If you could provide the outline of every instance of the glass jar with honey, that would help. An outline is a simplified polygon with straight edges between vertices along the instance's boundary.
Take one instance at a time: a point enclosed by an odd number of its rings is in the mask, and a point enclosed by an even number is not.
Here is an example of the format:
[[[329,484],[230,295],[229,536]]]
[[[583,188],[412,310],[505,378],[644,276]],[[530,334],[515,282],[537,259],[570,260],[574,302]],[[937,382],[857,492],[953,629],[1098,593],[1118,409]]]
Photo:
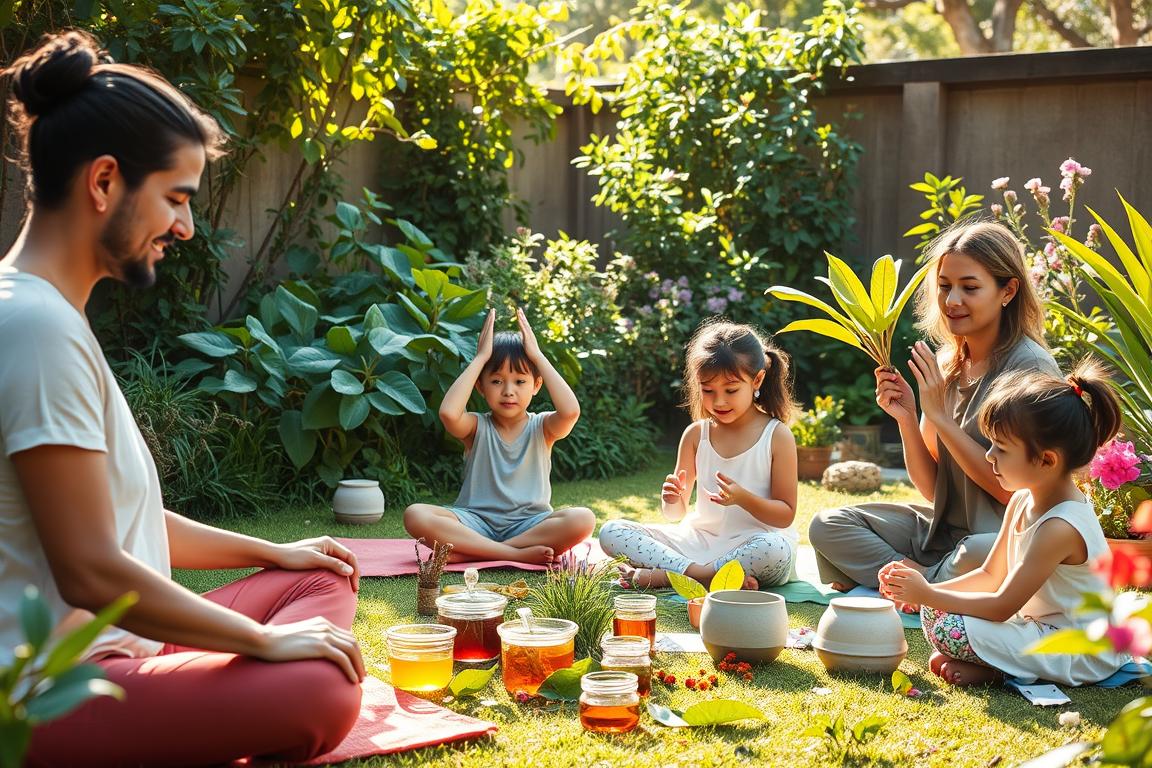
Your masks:
[[[651,689],[652,667],[649,642],[646,638],[637,636],[613,636],[602,638],[601,647],[603,653],[600,665],[603,671],[621,671],[636,674],[638,681],[637,690],[641,697],[649,695]]]
[[[453,673],[453,656],[454,640],[458,630],[454,627],[436,624],[410,624],[391,627],[386,632],[385,637],[393,687],[419,695],[437,695],[449,686]]]
[[[497,628],[501,641],[501,658],[503,679],[507,691],[513,695],[522,692],[532,696],[536,694],[543,681],[555,671],[572,666],[574,659],[574,639],[579,627],[575,622],[563,619],[530,617],[527,621],[521,620],[505,622]]]
[[[654,651],[656,631],[656,605],[657,599],[655,595],[619,595],[614,598],[613,636],[639,636],[649,640],[650,651]]]
[[[601,671],[586,674],[581,677],[581,695],[579,701],[579,718],[584,729],[596,733],[622,733],[630,731],[638,725],[640,714],[640,700],[637,688],[637,676],[629,672],[611,671]]]
[[[436,599],[438,623],[457,628],[454,647],[454,659],[459,662],[470,663],[488,662],[499,658],[501,650],[501,641],[497,629],[504,621],[504,614],[508,601],[506,597],[489,591],[477,590],[472,592],[445,594]]]

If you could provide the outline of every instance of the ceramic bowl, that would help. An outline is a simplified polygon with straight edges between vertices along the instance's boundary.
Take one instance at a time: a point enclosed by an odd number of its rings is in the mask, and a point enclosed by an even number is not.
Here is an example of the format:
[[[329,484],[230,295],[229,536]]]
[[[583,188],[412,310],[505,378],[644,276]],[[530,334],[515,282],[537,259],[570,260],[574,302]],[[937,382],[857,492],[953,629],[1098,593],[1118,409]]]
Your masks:
[[[903,626],[892,601],[880,598],[864,597],[838,597],[831,600],[818,625],[812,646],[828,671],[869,671],[890,673],[895,670],[906,655],[908,649]]]
[[[715,661],[720,661],[729,653],[735,653],[740,660],[751,663],[773,661],[786,646],[788,631],[788,618],[784,600],[781,596],[773,593],[747,590],[720,590],[707,594],[701,614],[700,631],[703,644]]]

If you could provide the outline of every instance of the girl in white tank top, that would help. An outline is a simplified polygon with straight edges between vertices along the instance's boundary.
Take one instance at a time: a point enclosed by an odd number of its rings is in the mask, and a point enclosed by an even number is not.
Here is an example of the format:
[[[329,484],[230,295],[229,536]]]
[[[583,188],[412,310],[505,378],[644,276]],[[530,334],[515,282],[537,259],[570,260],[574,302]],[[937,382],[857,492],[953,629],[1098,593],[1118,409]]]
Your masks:
[[[639,588],[668,585],[668,570],[706,582],[728,561],[739,560],[747,575],[746,588],[784,583],[792,572],[798,537],[793,525],[797,493],[796,450],[792,433],[784,423],[793,409],[787,354],[764,341],[752,327],[714,321],[699,328],[688,347],[684,386],[694,421],[682,435],[675,472],[668,475],[662,489],[662,511],[671,524],[644,524],[620,520],[610,521],[601,528],[600,544],[607,553],[628,557],[621,574]],[[687,506],[694,486],[698,486],[695,507]]]

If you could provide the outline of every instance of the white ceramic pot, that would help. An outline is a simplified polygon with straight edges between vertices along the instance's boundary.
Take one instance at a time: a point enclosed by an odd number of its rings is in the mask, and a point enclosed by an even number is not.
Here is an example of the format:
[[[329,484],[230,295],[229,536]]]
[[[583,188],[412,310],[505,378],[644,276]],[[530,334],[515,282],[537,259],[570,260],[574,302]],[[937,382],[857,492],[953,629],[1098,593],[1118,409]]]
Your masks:
[[[368,524],[378,522],[383,516],[385,505],[384,497],[377,481],[362,479],[340,480],[333,498],[333,509],[337,523]]]
[[[784,598],[773,593],[744,590],[719,590],[706,595],[700,619],[700,632],[703,643],[714,660],[720,661],[729,653],[735,653],[739,660],[751,663],[773,661],[786,646],[788,631],[788,619]]]
[[[821,618],[813,642],[813,647],[828,671],[863,671],[892,673],[905,657],[908,649],[903,626],[892,601],[883,598],[863,597],[834,597]]]

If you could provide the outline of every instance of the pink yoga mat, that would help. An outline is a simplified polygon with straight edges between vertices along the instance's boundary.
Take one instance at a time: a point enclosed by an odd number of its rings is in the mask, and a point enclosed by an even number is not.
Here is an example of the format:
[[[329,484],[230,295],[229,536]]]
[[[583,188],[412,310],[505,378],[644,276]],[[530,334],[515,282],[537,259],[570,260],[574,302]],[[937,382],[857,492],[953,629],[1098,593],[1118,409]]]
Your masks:
[[[413,575],[419,573],[413,539],[367,539],[339,538],[340,542],[349,548],[356,556],[362,576],[390,576]],[[461,572],[470,567],[482,568],[512,568],[530,571],[546,571],[546,566],[501,560],[452,563],[446,566],[446,571]],[[589,539],[575,546],[571,551],[573,555],[595,562],[608,558],[595,539]],[[422,556],[428,555],[429,549],[420,544]]]
[[[362,684],[363,695],[360,714],[356,723],[340,745],[330,752],[300,765],[315,766],[327,765],[360,758],[394,753],[492,734],[498,729],[496,724],[462,715],[394,688],[369,675]],[[232,762],[232,768],[268,765],[265,761],[248,759]]]

